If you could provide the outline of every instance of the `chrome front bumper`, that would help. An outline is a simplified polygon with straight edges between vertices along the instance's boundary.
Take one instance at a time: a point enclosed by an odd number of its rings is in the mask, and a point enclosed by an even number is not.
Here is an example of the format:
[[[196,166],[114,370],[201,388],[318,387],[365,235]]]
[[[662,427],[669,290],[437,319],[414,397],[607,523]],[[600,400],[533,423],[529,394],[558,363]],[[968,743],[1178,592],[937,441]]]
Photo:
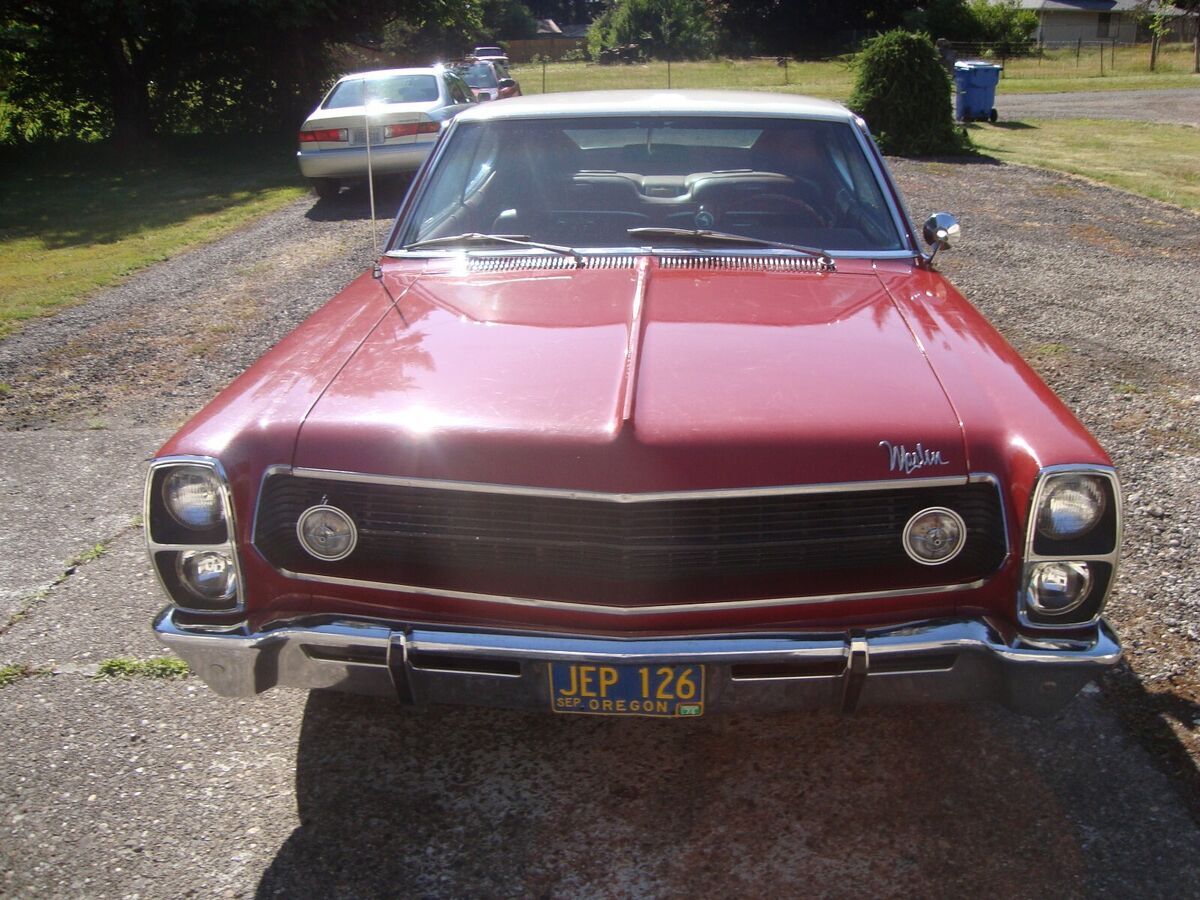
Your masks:
[[[258,632],[197,630],[177,623],[174,608],[167,608],[153,624],[158,637],[219,695],[248,696],[279,686],[395,696],[414,704],[440,703],[549,710],[548,663],[573,661],[633,664],[705,664],[707,673],[706,711],[830,708],[850,712],[859,706],[991,699],[1025,714],[1045,714],[1061,708],[1092,678],[1118,661],[1121,651],[1114,634],[1103,621],[1082,638],[1036,637],[1004,632],[999,625],[983,619],[940,619],[872,629],[785,635],[615,639],[441,630],[368,620],[316,618],[292,621]]]
[[[367,155],[365,146],[297,152],[297,159],[301,173],[305,178],[367,178]],[[372,145],[371,154],[372,171],[376,174],[386,174],[415,172],[420,167],[435,145],[435,140],[395,145]]]

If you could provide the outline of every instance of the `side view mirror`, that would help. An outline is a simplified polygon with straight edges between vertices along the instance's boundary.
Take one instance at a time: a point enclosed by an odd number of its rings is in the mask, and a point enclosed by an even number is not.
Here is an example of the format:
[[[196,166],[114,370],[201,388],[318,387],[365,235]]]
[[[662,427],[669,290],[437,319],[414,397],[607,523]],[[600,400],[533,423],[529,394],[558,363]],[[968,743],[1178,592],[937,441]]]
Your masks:
[[[960,226],[957,220],[953,215],[943,212],[938,212],[930,216],[923,225],[923,235],[925,242],[931,246],[931,251],[928,258],[930,263],[940,249],[951,247],[957,240],[961,232]]]
[[[503,78],[498,81],[498,86],[503,89],[511,88],[511,87],[515,86],[515,80],[511,78]]]

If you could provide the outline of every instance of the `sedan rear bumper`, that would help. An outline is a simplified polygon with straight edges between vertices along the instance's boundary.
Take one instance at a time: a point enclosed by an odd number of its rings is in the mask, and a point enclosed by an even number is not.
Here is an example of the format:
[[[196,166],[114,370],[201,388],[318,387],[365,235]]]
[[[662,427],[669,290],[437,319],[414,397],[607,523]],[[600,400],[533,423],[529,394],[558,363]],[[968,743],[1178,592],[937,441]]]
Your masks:
[[[248,696],[279,686],[395,696],[414,704],[440,703],[549,710],[549,663],[589,662],[612,664],[704,664],[706,711],[830,708],[849,712],[860,706],[992,699],[1025,714],[1046,714],[1061,708],[1092,678],[1117,662],[1122,650],[1105,622],[1078,638],[1036,637],[1009,632],[985,619],[942,619],[845,632],[782,635],[615,639],[441,630],[368,620],[316,618],[292,621],[257,632],[199,630],[177,622],[175,609],[167,608],[153,624],[158,637],[219,695]]]
[[[365,146],[347,148],[318,150],[301,150],[296,153],[302,176],[308,178],[367,178],[367,155]],[[434,140],[395,145],[371,145],[371,163],[374,174],[389,174],[415,172],[422,164],[436,143],[436,135]]]

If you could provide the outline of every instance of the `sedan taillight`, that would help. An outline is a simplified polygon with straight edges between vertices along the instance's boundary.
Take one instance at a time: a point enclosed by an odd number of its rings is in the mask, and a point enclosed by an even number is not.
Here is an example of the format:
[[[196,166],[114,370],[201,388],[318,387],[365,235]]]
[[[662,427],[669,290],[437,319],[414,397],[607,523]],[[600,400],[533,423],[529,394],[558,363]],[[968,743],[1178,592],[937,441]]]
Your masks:
[[[348,142],[349,138],[348,129],[342,128],[340,129],[322,129],[299,132],[299,140],[301,143],[310,142]]]
[[[439,123],[434,121],[425,121],[421,122],[385,125],[384,133],[385,139],[423,134],[436,133],[441,129]]]

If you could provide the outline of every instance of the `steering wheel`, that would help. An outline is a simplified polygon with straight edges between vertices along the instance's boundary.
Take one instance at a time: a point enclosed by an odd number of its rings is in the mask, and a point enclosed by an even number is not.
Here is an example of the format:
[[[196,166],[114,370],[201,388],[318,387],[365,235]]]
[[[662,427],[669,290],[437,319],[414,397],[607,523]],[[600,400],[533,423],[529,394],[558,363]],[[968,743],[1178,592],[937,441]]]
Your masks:
[[[752,199],[754,203],[773,202],[791,207],[803,213],[821,227],[828,227],[828,220],[810,204],[801,198],[787,194],[779,193],[764,193],[755,195]]]

